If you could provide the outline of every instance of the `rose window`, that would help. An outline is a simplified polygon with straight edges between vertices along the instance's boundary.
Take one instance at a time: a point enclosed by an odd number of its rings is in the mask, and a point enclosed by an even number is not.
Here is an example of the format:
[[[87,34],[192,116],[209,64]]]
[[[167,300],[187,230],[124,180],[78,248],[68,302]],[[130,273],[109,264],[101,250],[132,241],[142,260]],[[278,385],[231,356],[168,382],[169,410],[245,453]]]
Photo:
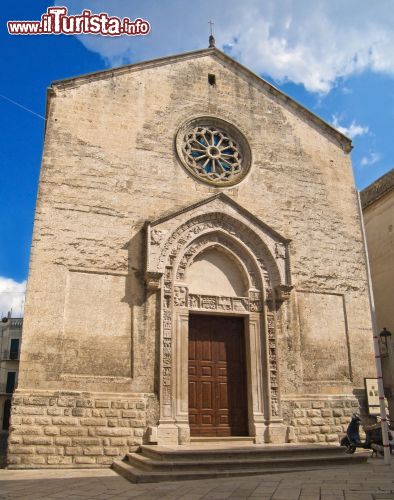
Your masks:
[[[249,149],[241,144],[247,141],[238,133],[232,133],[234,128],[225,122],[223,122],[228,130],[217,124],[223,120],[213,119],[204,119],[205,123],[195,124],[196,120],[184,129],[179,132],[177,143],[179,156],[189,171],[199,178],[211,184],[224,186],[228,185],[232,185],[240,181],[246,173],[248,169],[248,158],[245,159],[244,149],[249,154]]]

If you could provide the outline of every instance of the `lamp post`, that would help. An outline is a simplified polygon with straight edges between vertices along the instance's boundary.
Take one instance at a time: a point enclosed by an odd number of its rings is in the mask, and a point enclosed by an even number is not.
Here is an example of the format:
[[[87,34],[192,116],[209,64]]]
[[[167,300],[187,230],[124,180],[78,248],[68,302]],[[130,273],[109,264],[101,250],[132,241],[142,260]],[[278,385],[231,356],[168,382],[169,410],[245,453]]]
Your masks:
[[[384,326],[383,330],[379,333],[380,338],[384,344],[387,349],[388,346],[388,342],[391,338],[392,335],[390,331],[388,331]]]
[[[379,336],[381,341],[381,345],[385,348],[387,362],[385,372],[386,376],[384,379],[384,384],[388,401],[389,411],[390,420],[393,420],[394,412],[393,390],[394,388],[394,353],[392,341],[392,333],[384,327]]]

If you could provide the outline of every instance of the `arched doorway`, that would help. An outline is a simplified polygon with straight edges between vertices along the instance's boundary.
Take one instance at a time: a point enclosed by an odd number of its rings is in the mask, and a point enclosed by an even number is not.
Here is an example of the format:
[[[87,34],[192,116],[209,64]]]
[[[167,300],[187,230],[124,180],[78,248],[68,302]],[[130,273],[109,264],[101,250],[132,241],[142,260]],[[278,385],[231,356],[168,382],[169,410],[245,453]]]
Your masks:
[[[246,394],[246,409],[247,430],[243,424],[238,427],[230,425],[226,432],[252,435],[256,443],[285,441],[285,430],[281,414],[276,339],[277,331],[276,310],[291,290],[287,241],[255,218],[224,195],[220,194],[186,209],[147,225],[147,265],[146,278],[148,289],[156,293],[156,310],[160,311],[159,406],[160,415],[157,429],[152,428],[159,444],[184,444],[190,441],[193,413],[189,404],[189,341],[198,342],[190,331],[195,328],[193,317],[202,316],[230,318],[239,318],[244,327],[245,362],[238,360],[246,371],[246,383],[241,390]],[[222,415],[215,410],[207,420],[219,421]],[[228,407],[229,413],[224,419],[238,419]],[[218,424],[209,432],[219,433]],[[218,394],[216,389],[210,396],[216,398]],[[219,384],[220,380],[214,379],[211,384]],[[197,397],[201,397],[201,382]],[[213,344],[214,338],[206,342]],[[211,361],[218,363],[217,357]],[[219,325],[216,330],[223,330]]]

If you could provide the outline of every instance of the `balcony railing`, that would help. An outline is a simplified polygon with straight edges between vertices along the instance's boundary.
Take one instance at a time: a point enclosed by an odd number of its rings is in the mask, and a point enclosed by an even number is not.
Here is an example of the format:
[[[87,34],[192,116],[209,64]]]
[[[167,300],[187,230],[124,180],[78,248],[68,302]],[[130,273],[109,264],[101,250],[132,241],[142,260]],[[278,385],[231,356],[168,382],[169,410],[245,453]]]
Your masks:
[[[12,318],[10,319],[11,325],[11,327],[22,327],[23,323],[23,318]]]
[[[2,354],[2,360],[19,360],[19,350],[4,350]]]

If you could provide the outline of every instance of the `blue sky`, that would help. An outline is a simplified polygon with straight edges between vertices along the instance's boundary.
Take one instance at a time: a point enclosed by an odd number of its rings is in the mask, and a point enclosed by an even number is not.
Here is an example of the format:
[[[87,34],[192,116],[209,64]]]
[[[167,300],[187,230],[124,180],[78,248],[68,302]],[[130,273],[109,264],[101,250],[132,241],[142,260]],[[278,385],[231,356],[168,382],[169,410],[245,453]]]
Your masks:
[[[374,5],[368,0],[321,0],[315,3],[308,0],[233,0],[199,1],[198,6],[190,0],[111,0],[65,0],[56,3],[68,7],[71,12],[78,13],[85,7],[97,12],[106,11],[113,15],[145,18],[151,23],[152,31],[148,37],[112,39],[94,36],[10,36],[6,29],[6,20],[38,20],[52,2],[2,0],[0,38],[2,60],[0,86],[0,117],[2,133],[0,137],[1,184],[0,289],[0,315],[12,306],[15,312],[20,309],[28,267],[34,210],[43,142],[44,120],[38,115],[45,116],[46,89],[51,81],[136,61],[206,47],[209,31],[208,20],[214,20],[217,46],[354,139],[352,157],[356,185],[360,190],[392,168],[394,163],[393,121],[394,115],[394,10],[391,1],[381,0]]]

